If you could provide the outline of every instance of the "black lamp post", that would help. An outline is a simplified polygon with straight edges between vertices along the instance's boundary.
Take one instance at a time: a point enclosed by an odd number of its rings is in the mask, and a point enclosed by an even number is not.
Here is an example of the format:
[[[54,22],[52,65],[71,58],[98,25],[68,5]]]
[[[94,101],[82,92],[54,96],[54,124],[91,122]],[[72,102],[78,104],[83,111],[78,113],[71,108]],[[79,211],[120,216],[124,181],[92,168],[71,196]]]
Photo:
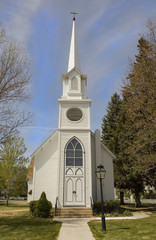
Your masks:
[[[103,165],[99,164],[101,165],[97,166],[97,168],[95,172],[98,179],[100,179],[100,183],[101,195],[101,208],[102,218],[101,216],[102,224],[102,230],[106,230],[106,226],[104,212],[103,204],[104,206],[103,202],[103,198],[102,185],[102,179],[103,179],[105,178],[106,170],[105,170]]]

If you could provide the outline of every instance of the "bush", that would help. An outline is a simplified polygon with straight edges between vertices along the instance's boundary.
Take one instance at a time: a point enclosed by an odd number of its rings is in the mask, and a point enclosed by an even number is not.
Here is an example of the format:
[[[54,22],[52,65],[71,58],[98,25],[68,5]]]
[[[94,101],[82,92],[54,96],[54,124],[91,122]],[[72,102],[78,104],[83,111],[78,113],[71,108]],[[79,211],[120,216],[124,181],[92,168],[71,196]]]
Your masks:
[[[104,206],[106,213],[109,213],[119,210],[120,206],[120,205],[119,201],[115,201],[111,200],[110,201],[106,201],[104,204]]]
[[[52,204],[49,200],[48,202],[50,210],[51,212],[52,208]]]
[[[49,217],[53,214],[51,214],[52,207],[52,203],[46,199],[46,194],[43,192],[41,195],[40,200],[33,201],[32,200],[29,204],[30,210],[33,216],[42,217]],[[45,213],[42,212],[46,211],[45,212]],[[40,204],[39,202],[40,201]]]
[[[32,189],[27,193],[30,195],[32,195]]]
[[[130,211],[126,210],[125,210],[122,215],[124,217],[129,216],[133,216],[133,215]]]
[[[111,213],[119,210],[120,206],[119,201],[115,201],[112,200],[108,201],[104,201],[104,213]],[[93,208],[94,212],[95,213],[99,214],[101,211],[101,201],[95,201],[94,204]]]
[[[34,216],[35,209],[38,202],[38,200],[36,201],[31,201],[29,204],[30,210],[33,216]]]
[[[152,191],[148,192],[144,192],[143,197],[145,199],[156,199],[156,193],[155,193]]]
[[[34,215],[38,217],[48,218],[50,215],[50,211],[52,206],[50,202],[47,200],[45,192],[42,192],[42,193],[39,200],[36,205],[34,212]]]

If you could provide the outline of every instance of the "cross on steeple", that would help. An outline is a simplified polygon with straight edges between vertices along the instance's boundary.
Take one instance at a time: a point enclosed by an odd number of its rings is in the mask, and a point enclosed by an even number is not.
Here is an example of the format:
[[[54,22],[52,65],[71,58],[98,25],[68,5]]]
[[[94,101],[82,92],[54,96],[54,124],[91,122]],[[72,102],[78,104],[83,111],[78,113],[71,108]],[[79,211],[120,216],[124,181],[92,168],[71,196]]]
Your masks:
[[[73,21],[75,21],[75,15],[79,13],[73,12],[70,13],[73,14]]]

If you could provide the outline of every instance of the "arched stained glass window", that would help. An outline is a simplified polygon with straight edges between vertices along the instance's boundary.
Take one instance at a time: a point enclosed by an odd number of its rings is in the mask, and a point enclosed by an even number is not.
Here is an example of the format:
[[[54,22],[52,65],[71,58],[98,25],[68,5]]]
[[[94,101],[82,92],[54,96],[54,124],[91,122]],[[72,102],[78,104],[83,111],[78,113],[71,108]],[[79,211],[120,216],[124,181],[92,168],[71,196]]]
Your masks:
[[[66,150],[66,166],[83,166],[83,153],[81,145],[78,141],[78,140],[74,138],[74,139],[71,140],[68,144]]]

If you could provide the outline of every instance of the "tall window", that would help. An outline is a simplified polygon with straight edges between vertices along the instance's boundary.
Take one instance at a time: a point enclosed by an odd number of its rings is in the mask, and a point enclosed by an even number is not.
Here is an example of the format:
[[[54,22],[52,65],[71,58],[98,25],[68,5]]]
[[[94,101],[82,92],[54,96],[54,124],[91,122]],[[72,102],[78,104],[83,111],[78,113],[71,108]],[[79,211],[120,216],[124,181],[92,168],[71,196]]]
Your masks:
[[[71,140],[68,144],[66,150],[66,166],[83,166],[83,153],[82,148],[80,144],[77,140],[77,138],[76,140],[75,138]]]
[[[71,81],[71,89],[73,90],[77,90],[78,89],[78,85],[77,78],[75,77],[73,77]]]

